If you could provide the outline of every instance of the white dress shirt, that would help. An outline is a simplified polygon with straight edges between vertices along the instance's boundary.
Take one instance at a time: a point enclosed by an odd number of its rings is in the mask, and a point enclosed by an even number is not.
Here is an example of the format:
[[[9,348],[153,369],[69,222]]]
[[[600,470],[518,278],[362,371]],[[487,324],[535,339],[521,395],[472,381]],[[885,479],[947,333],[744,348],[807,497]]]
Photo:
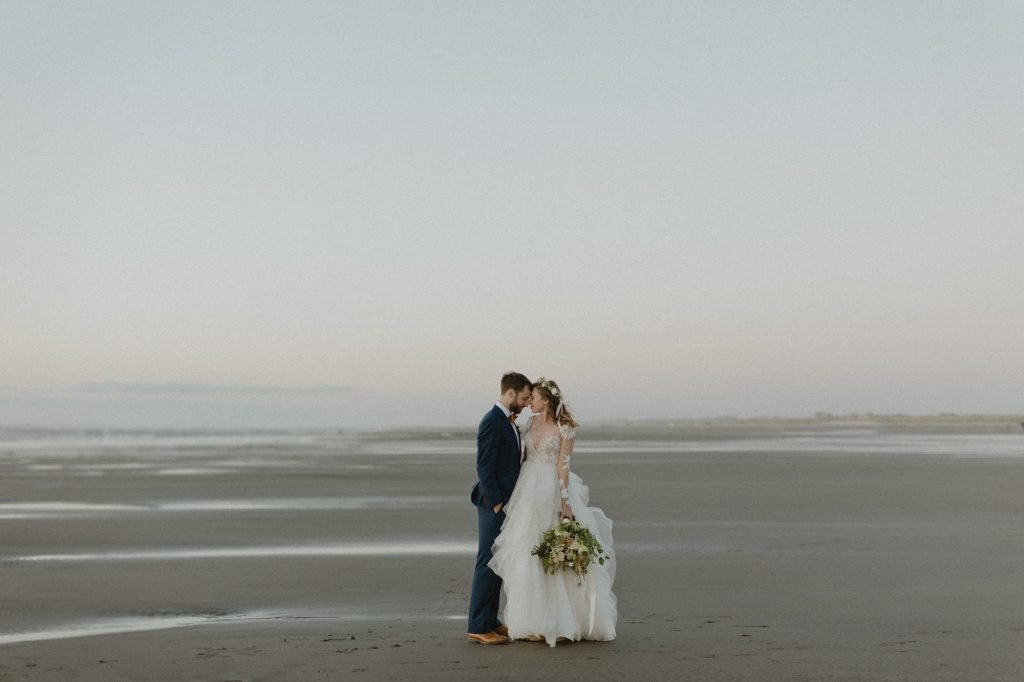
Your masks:
[[[505,406],[499,402],[494,403],[503,413],[507,418],[511,418],[511,411]],[[516,428],[515,424],[510,421],[510,425],[512,426],[515,433],[518,447],[521,453],[522,449],[522,442],[521,444],[518,428]]]

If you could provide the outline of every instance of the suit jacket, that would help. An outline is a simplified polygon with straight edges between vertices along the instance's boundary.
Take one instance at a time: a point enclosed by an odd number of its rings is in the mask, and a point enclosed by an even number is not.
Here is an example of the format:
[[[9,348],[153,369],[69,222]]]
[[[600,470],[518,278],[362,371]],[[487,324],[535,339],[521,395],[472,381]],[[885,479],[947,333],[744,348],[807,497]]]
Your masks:
[[[520,470],[520,448],[515,427],[496,404],[482,419],[478,427],[476,464],[478,480],[472,490],[471,499],[475,505],[492,508],[498,504],[507,504],[517,481]]]

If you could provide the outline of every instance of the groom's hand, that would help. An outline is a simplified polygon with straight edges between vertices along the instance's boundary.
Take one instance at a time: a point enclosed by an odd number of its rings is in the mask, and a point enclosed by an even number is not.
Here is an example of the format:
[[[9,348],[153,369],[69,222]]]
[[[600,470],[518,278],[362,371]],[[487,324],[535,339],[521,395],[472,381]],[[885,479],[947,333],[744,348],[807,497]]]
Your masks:
[[[504,504],[500,503],[493,508],[493,510],[495,514],[499,513]]]

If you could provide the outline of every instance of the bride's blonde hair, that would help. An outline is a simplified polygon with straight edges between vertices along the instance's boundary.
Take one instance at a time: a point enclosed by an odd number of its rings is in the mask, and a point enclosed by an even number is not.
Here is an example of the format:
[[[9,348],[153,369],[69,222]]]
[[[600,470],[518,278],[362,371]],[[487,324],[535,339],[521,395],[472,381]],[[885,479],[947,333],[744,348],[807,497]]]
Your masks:
[[[532,387],[539,391],[549,402],[548,406],[552,413],[556,422],[560,425],[565,425],[572,428],[578,427],[579,425],[568,408],[568,404],[564,402],[562,392],[555,381],[541,377]]]

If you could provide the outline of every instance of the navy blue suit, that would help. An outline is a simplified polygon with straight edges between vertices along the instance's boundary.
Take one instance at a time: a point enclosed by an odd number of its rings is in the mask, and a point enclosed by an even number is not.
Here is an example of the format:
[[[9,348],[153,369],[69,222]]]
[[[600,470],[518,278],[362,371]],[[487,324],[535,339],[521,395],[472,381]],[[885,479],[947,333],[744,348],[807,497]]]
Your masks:
[[[507,505],[520,472],[520,448],[516,428],[496,404],[483,418],[478,427],[476,464],[478,480],[472,490],[471,500],[478,510],[479,543],[472,588],[468,627],[469,633],[489,633],[499,625],[498,616],[501,581],[487,565],[492,557],[491,548],[500,531],[505,515],[504,507],[498,514],[492,510],[498,504]]]

